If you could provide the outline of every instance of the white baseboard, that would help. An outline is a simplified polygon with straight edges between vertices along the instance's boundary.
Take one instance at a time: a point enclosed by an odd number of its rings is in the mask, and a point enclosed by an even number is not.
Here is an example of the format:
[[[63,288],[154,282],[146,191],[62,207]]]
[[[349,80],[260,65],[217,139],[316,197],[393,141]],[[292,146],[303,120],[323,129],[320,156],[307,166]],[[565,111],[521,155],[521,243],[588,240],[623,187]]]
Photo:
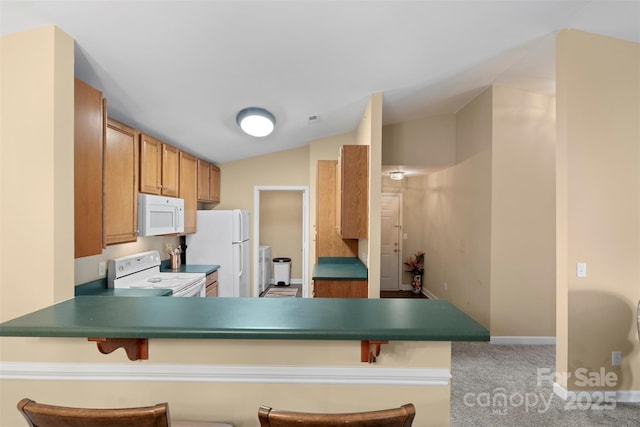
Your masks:
[[[73,363],[11,362],[1,362],[0,367],[0,379],[28,380],[97,381],[201,382],[246,383],[315,384],[384,385],[448,386],[451,378],[450,370],[442,368],[386,368],[375,366],[349,367],[323,366],[268,366],[246,365],[196,365],[174,364],[119,364]]]
[[[509,345],[513,344],[520,345],[556,345],[556,337],[552,336],[490,336],[490,344],[505,345]]]
[[[290,279],[290,284],[301,285],[303,284],[303,280],[301,278],[299,279]],[[275,285],[275,282],[273,278],[270,280],[270,284],[272,285]]]
[[[577,406],[585,402],[586,395],[583,393],[588,393],[589,399],[587,402],[592,402],[605,405],[612,402],[603,399],[604,393],[615,393],[614,401],[622,403],[640,403],[640,391],[634,390],[593,390],[569,391],[559,384],[554,382],[553,387],[553,392],[562,399],[569,402]]]
[[[434,294],[427,289],[425,288],[423,288],[422,291],[422,293],[430,299],[438,300],[439,298]]]

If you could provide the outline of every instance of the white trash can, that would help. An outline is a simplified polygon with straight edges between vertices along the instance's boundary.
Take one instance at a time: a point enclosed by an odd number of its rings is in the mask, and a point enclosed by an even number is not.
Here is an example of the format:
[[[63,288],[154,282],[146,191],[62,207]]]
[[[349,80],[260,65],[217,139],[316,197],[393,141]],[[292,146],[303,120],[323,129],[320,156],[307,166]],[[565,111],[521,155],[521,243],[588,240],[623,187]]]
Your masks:
[[[274,282],[276,286],[290,286],[291,264],[291,258],[282,257],[280,258],[273,258],[274,268]]]

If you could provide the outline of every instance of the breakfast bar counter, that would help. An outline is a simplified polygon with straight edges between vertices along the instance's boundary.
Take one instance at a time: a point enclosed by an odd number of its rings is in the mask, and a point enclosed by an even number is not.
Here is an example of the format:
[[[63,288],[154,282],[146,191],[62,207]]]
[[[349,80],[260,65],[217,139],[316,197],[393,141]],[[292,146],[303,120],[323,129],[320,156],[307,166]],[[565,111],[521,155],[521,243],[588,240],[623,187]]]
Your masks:
[[[97,400],[113,395],[134,407],[143,394],[147,399],[170,402],[184,414],[193,414],[193,407],[208,409],[193,419],[223,419],[241,427],[255,426],[255,410],[259,405],[300,395],[313,402],[319,401],[343,411],[364,399],[382,407],[399,402],[413,402],[422,416],[416,423],[421,426],[449,425],[448,409],[438,412],[433,408],[448,408],[450,403],[450,341],[488,341],[488,331],[445,300],[407,299],[277,298],[205,298],[78,296],[70,299],[13,319],[0,324],[5,359],[0,369],[0,376],[26,384],[10,397],[17,400],[25,388],[36,387],[39,395],[53,400],[64,388],[67,400],[83,398],[88,386]],[[20,358],[27,351],[31,357],[25,361]]]
[[[168,298],[146,297],[133,298],[119,297],[80,296],[0,324],[0,336],[45,337],[173,338],[224,339],[345,340],[451,341],[488,341],[490,332],[445,300],[387,299],[356,299],[256,298]]]

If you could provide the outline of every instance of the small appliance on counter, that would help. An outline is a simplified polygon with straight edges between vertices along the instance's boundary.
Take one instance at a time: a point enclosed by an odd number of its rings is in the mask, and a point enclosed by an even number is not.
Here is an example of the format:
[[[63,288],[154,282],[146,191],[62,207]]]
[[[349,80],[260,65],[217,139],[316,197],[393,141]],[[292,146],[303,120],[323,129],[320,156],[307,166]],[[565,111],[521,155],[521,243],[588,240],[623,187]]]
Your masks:
[[[158,251],[150,251],[110,260],[108,266],[108,288],[150,289],[155,288],[172,290],[172,296],[181,297],[205,297],[206,275],[202,273],[160,272],[161,259]]]

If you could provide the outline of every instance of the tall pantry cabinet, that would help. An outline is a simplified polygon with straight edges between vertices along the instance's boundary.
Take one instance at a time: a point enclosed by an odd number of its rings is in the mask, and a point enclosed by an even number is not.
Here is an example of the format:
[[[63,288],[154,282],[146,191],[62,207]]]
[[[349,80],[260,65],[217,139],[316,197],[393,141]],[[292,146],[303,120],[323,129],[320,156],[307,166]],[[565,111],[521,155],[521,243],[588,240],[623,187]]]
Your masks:
[[[96,255],[102,253],[103,243],[103,207],[102,188],[103,160],[102,156],[106,108],[103,104],[102,92],[77,79],[74,88],[74,228],[75,235],[74,252],[75,258]]]

